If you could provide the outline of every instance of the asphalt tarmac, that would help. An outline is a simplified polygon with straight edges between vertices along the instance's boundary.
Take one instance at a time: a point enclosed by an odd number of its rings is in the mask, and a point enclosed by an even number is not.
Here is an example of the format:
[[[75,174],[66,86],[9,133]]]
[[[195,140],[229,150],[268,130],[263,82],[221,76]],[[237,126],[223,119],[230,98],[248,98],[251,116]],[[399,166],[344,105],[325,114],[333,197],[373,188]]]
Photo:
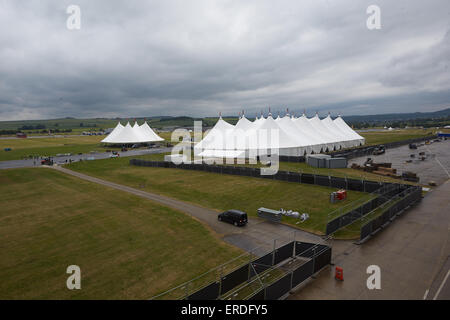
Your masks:
[[[436,182],[437,185],[440,185],[450,178],[450,139],[434,142],[429,145],[422,144],[416,149],[409,149],[408,145],[386,150],[385,154],[379,155],[373,155],[355,158],[350,160],[348,166],[350,167],[352,163],[356,163],[362,165],[368,157],[372,158],[375,162],[392,162],[392,168],[397,169],[397,174],[401,174],[406,171],[411,171],[417,174],[420,179],[419,183],[425,185],[432,181]],[[420,152],[425,152],[425,160],[420,160]],[[414,154],[414,158],[410,156]]]

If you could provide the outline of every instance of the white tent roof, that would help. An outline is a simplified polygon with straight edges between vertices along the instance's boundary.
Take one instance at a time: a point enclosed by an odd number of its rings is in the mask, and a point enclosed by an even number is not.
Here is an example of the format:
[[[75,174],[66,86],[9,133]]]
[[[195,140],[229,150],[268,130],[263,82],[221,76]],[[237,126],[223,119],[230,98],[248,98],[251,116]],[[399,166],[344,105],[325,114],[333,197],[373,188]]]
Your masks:
[[[291,148],[300,147],[299,142],[297,139],[287,132],[272,118],[271,113],[267,118],[261,121],[259,125],[250,129],[247,135],[248,138],[252,138],[249,141],[249,149]],[[275,138],[278,133],[278,139]]]
[[[234,128],[236,129],[236,128],[244,130],[247,130],[252,126],[253,122],[252,122],[245,117],[245,115],[243,115],[236,124]]]
[[[309,140],[309,141],[312,146],[312,150],[316,153],[320,153],[322,149],[327,147],[327,142],[322,136],[317,134],[312,126],[308,121],[305,115],[299,118],[295,118],[291,119],[292,122],[296,127],[299,131],[299,134],[302,134],[305,138]]]
[[[223,120],[220,116],[219,119],[212,129],[208,131],[202,141],[201,141],[193,148],[200,149],[225,149],[226,139],[226,135],[230,134],[234,128],[234,126]]]
[[[114,138],[118,136],[124,127],[119,121],[115,128],[110,132],[111,133],[100,142],[104,143],[113,143]]]
[[[327,134],[326,135],[320,125],[318,129],[311,120],[306,117],[304,113],[302,116],[294,120],[297,125],[298,126],[310,136],[311,136],[315,137],[313,141],[317,140],[321,142],[323,147],[324,151],[328,148],[329,149],[333,149],[335,146],[334,139],[330,138]]]
[[[156,134],[148,125],[146,122],[141,126],[139,126],[136,121],[132,128],[128,121],[127,126],[122,126],[119,122],[115,129],[104,139],[101,141],[104,143],[118,144],[135,143],[141,143],[159,141],[164,140]]]
[[[359,143],[352,135],[347,132],[342,131],[333,121],[330,115],[327,116],[327,117],[321,120],[321,121],[324,126],[328,128],[329,132],[330,132],[334,133],[337,138],[342,142],[343,146],[347,148],[350,147],[359,145]]]
[[[140,127],[141,131],[145,134],[144,135],[152,139],[151,141],[161,141],[165,140],[155,133],[147,123],[146,120]]]
[[[307,136],[301,131],[300,131],[298,127],[290,117],[288,113],[287,115],[283,117],[278,120],[278,125],[298,142],[297,147],[307,147],[307,153],[311,153],[312,148],[313,144],[319,145],[321,144],[315,141],[316,140],[311,140],[311,137]],[[318,145],[319,149],[320,151],[320,145],[319,147]]]
[[[257,118],[252,122],[242,116],[234,127],[220,118],[216,124],[207,134],[204,139],[195,146],[196,153],[201,156],[220,157],[242,156],[242,151],[247,157],[256,150],[264,151],[271,149],[279,149],[280,155],[299,156],[313,152],[317,153],[335,148],[355,146],[364,143],[364,139],[355,132],[339,117],[333,121],[330,116],[320,121],[318,115],[308,120],[305,115],[295,118],[288,115],[277,120],[276,121],[269,112],[268,118]],[[227,151],[236,151],[235,155]]]
[[[319,134],[323,137],[326,142],[327,140],[327,144],[332,144],[334,149],[334,147],[338,148],[342,145],[339,138],[335,136],[335,134],[330,131],[321,121],[317,114],[313,117],[308,119],[308,120],[314,128],[315,132],[319,132]]]
[[[361,143],[363,143],[365,142],[365,138],[361,136],[349,126],[345,122],[341,117],[340,115],[335,119],[332,121],[343,131],[348,133],[357,140]]]

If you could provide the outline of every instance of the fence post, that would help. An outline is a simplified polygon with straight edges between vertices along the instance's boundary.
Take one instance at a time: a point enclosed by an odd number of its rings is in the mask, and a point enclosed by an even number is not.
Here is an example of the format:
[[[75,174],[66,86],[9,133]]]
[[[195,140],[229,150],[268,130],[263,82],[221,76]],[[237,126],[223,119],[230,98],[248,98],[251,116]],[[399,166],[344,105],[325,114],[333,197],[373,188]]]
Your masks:
[[[276,239],[274,239],[273,247],[272,258],[272,266],[274,265],[275,259],[276,242]]]
[[[313,267],[312,265],[313,273],[311,274],[314,274],[315,262],[315,254],[316,248],[314,245],[313,249],[313,253],[312,257],[313,261]]]
[[[223,267],[220,267],[219,272],[219,295],[218,295],[220,298],[222,287],[222,279]]]
[[[250,249],[249,254],[249,258],[248,273],[247,282],[249,282],[250,278],[251,271],[252,255],[251,256],[252,249]]]

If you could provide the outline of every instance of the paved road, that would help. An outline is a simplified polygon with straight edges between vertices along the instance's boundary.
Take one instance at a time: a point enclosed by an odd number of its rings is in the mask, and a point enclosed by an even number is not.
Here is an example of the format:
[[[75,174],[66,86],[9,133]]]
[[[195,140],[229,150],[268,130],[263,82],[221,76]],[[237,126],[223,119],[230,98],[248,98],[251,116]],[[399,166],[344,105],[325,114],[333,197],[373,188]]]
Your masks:
[[[251,217],[246,227],[237,227],[217,220],[217,211],[157,194],[144,191],[108,181],[77,172],[58,166],[51,167],[64,173],[92,182],[133,194],[159,203],[186,213],[201,222],[209,228],[218,233],[223,240],[255,255],[262,255],[270,251],[273,247],[275,238],[277,247],[294,239],[301,241],[317,242],[321,242],[321,237],[284,225],[270,222],[258,218],[252,219]]]
[[[78,135],[39,135],[41,136],[28,135],[26,139],[32,139],[51,138],[68,138],[73,137],[86,136],[85,135]],[[23,140],[25,138],[20,138],[13,136],[3,136],[5,137],[0,137],[0,140],[12,140],[19,139]]]
[[[316,279],[312,281],[289,299],[425,299],[450,299],[450,276],[448,276],[450,268],[450,179],[446,182],[432,191],[416,206],[397,219],[383,231],[362,245],[357,245],[347,241],[334,241],[332,262],[344,268],[344,282],[334,280],[334,268],[329,267],[321,272]],[[368,290],[366,284],[367,278],[366,269],[369,265],[378,265],[381,269],[381,290]]]
[[[111,154],[110,152],[97,152],[88,154],[65,156],[53,157],[54,163],[64,163],[69,162],[70,158],[74,162],[81,160],[79,159],[85,160],[88,158],[92,158],[96,160],[109,158]],[[29,167],[33,167],[40,166],[40,160],[26,159],[24,160],[20,160],[0,161],[0,169],[20,168]],[[142,155],[151,154],[171,152],[171,148],[155,148],[153,149],[138,149],[134,150],[132,149],[125,152],[119,152],[121,157],[126,157]]]

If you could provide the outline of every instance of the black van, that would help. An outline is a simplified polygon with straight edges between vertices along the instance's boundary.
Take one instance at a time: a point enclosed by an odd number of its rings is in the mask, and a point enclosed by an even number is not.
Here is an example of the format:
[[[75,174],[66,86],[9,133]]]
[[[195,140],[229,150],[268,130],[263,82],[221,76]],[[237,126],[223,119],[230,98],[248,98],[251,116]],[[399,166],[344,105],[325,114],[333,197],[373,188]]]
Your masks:
[[[233,224],[236,226],[241,226],[245,225],[248,221],[247,214],[244,212],[236,210],[228,210],[218,215],[218,220],[221,221],[228,222]]]

